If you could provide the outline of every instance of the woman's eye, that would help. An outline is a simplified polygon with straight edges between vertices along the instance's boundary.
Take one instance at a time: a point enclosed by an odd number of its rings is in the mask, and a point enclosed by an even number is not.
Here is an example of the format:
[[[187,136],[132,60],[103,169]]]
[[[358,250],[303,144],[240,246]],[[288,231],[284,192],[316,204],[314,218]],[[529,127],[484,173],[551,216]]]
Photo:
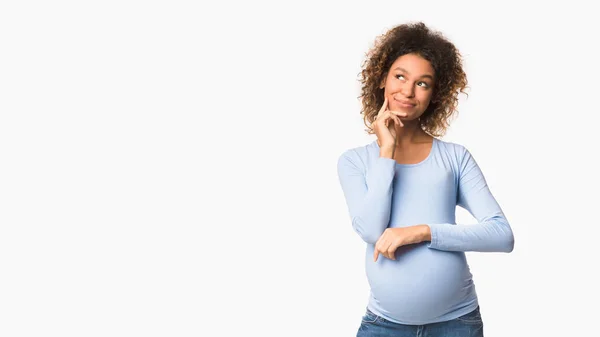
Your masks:
[[[430,86],[427,82],[421,81],[416,83],[418,84],[417,85],[424,88],[430,88]],[[404,75],[400,74],[394,76],[396,77],[396,78],[401,80],[405,80],[405,79]]]

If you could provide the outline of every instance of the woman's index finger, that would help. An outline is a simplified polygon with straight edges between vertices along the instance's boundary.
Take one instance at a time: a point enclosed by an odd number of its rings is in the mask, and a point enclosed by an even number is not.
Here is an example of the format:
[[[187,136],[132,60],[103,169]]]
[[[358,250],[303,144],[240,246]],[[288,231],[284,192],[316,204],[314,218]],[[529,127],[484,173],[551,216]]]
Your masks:
[[[379,112],[378,111],[378,115],[382,113],[387,110],[388,104],[387,97],[384,97],[384,101],[382,106]]]

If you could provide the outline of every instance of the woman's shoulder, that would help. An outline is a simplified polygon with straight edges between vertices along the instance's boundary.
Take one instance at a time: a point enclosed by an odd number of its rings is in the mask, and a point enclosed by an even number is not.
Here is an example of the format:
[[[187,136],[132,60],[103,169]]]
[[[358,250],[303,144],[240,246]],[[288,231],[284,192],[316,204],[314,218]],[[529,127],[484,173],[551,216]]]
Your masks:
[[[443,140],[436,138],[439,150],[439,152],[449,158],[456,162],[461,162],[466,156],[470,156],[470,153],[467,147],[463,144],[457,142],[451,141]]]
[[[442,149],[446,151],[459,152],[464,151],[466,150],[466,146],[460,143],[455,142],[446,140],[443,140],[439,138],[435,138],[438,144]]]
[[[378,157],[379,152],[377,143],[376,139],[363,145],[351,147],[343,150],[338,159],[338,163],[343,162],[349,162],[357,166],[366,167],[371,158],[375,153]]]

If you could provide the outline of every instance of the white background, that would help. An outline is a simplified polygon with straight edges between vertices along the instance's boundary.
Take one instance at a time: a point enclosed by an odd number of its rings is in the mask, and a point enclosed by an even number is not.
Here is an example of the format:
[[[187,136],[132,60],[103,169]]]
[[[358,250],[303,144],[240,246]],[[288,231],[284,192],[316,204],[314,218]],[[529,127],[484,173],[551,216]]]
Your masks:
[[[399,23],[420,20],[444,33],[461,50],[469,80],[469,97],[461,98],[460,112],[444,140],[462,143],[473,153],[513,228],[517,245],[512,253],[467,253],[477,287],[487,336],[594,335],[598,310],[598,251],[598,139],[598,22],[594,10],[575,1],[539,6],[527,2],[472,4],[455,2],[289,2],[101,1],[4,1],[0,6],[0,336],[354,336],[367,303],[368,287],[364,273],[364,244],[352,230],[335,168],[341,151],[375,140],[364,133],[360,111],[358,75],[363,58],[376,36]],[[470,215],[459,209],[458,223],[471,221]]]

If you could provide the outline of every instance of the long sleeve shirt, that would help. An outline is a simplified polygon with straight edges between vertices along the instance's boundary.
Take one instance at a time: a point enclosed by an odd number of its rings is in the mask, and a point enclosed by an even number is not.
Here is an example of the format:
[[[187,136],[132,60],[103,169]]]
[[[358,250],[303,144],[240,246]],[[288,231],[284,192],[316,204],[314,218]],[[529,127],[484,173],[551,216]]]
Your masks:
[[[464,146],[434,138],[430,153],[427,158],[417,164],[399,164],[394,159],[379,157],[380,148],[375,140],[367,145],[347,150],[339,157],[337,169],[340,182],[346,201],[353,229],[366,242],[365,263],[367,277],[371,290],[367,307],[373,312],[393,322],[404,324],[426,324],[454,319],[475,309],[478,305],[476,291],[465,255],[466,251],[493,252],[509,252],[513,250],[514,240],[512,230],[499,205],[491,193],[484,177],[474,158]],[[412,226],[420,224],[429,225],[431,232],[431,241],[400,247],[396,252],[397,261],[383,258],[373,262],[374,245],[387,228]],[[456,205],[466,209],[476,219],[476,223],[458,225],[455,221]]]

